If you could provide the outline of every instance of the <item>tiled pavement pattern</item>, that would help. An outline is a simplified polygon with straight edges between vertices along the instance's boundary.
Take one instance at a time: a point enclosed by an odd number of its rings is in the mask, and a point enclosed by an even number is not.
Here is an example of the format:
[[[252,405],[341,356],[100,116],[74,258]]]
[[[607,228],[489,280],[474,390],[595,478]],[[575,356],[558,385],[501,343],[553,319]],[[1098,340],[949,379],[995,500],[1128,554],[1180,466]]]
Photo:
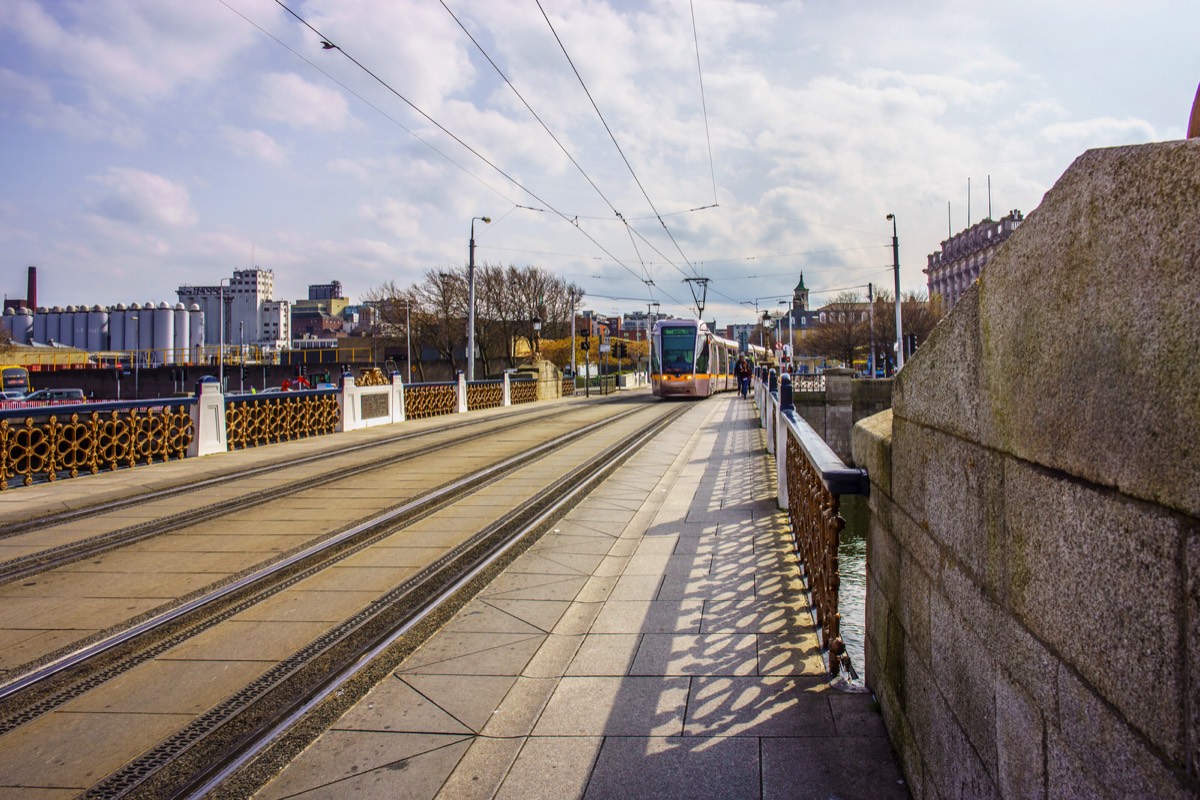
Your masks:
[[[842,693],[826,687],[814,629],[789,548],[786,517],[774,507],[773,475],[749,401],[727,394],[698,404],[580,505],[263,790],[259,797],[456,798],[903,798],[909,795],[870,695]]]

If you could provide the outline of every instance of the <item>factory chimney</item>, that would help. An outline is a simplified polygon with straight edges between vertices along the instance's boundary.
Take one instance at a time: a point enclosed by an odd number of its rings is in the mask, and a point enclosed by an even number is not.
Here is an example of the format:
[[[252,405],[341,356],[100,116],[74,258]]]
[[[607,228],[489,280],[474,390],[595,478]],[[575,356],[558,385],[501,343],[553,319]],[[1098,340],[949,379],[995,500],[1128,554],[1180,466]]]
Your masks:
[[[28,271],[26,307],[35,312],[37,308],[37,281],[36,266],[29,266]]]

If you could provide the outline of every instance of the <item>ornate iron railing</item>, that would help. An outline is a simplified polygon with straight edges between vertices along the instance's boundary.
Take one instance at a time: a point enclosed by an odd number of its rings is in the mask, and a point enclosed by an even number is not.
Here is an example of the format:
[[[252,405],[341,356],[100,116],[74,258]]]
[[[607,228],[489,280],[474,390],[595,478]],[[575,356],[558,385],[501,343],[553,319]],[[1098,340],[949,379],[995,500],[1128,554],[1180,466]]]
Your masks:
[[[510,400],[513,405],[524,403],[533,402],[537,400],[537,380],[515,380],[510,382]]]
[[[574,378],[563,378],[562,383],[561,396],[566,397],[572,396],[575,394],[576,386],[576,382]]]
[[[194,433],[190,414],[191,400],[174,401],[155,401],[155,405],[106,404],[75,406],[70,411],[60,408],[28,409],[0,420],[0,490],[8,488],[10,479],[20,477],[26,486],[37,479],[53,481],[60,477],[76,477],[82,472],[93,474],[103,471],[185,457]]]
[[[467,406],[469,410],[499,407],[503,404],[503,380],[494,380],[492,381],[480,381],[467,384]]]
[[[446,414],[454,414],[457,410],[457,383],[424,383],[405,386],[405,418],[414,419]]]
[[[341,417],[337,390],[317,390],[273,395],[241,395],[228,398],[226,406],[227,441],[230,451],[291,440],[333,433]]]
[[[825,392],[826,388],[825,374],[796,374],[792,376],[792,386],[794,392]]]
[[[763,398],[765,423],[771,436],[780,478],[780,495],[785,498],[797,553],[803,569],[831,679],[844,673],[849,677],[856,676],[841,635],[839,604],[840,575],[839,562],[840,535],[846,523],[840,512],[840,496],[846,494],[869,494],[869,481],[865,470],[848,467],[795,410],[792,401],[792,385],[785,377],[775,392],[760,385],[755,396]]]

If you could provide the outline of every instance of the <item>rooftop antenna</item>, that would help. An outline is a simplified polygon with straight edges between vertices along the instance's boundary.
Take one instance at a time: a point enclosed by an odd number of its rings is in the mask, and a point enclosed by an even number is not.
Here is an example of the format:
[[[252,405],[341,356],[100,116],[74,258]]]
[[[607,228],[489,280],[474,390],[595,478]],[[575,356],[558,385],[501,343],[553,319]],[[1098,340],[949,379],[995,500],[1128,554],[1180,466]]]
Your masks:
[[[987,177],[988,195],[988,217],[990,221],[993,217],[992,216],[992,203],[991,190],[990,173]]]
[[[971,190],[971,179],[972,178],[968,177],[967,209],[968,223],[968,229],[971,225]]]
[[[951,205],[950,201],[947,201],[947,212],[948,234],[948,238],[952,238],[953,234],[951,216]]]

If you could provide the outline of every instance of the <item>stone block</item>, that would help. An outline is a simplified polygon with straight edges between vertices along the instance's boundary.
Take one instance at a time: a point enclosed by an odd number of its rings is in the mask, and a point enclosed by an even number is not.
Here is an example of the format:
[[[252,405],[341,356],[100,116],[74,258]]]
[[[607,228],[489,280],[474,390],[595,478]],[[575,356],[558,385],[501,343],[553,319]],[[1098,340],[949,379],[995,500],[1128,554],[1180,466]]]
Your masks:
[[[902,561],[900,589],[900,596],[896,606],[896,614],[899,624],[904,628],[909,645],[924,663],[931,665],[934,661],[934,651],[930,628],[930,603],[931,581],[921,565],[913,563],[906,552]]]
[[[891,602],[895,603],[900,598],[901,568],[901,547],[890,531],[879,525],[873,519],[868,522],[866,542],[866,570],[873,578],[878,587]]]
[[[1013,461],[1005,476],[1008,540],[1006,544],[1007,600],[1023,624],[1077,671],[1173,760],[1184,763],[1184,705],[1183,644],[1178,634],[1162,635],[1183,619],[1182,530],[1177,515]]]
[[[1041,711],[1033,699],[1003,670],[996,670],[994,691],[996,717],[997,783],[1003,797],[1027,800],[1042,800],[1045,796],[1045,757],[1044,748],[1045,720]]]
[[[937,591],[930,593],[930,633],[933,655],[933,674],[940,692],[958,724],[990,775],[996,775],[996,751],[995,666],[989,651],[991,644],[985,637],[979,636],[973,624],[982,620],[969,620],[963,612],[971,613]]]
[[[994,584],[1002,565],[998,544],[1003,535],[1003,459],[995,453],[956,437],[900,419],[896,421],[893,454],[896,469],[893,480],[896,496],[911,516],[920,521],[934,539],[946,548],[982,582],[990,578]]]
[[[892,412],[889,410],[860,421],[856,424],[852,433],[852,463],[867,470],[873,487],[872,495],[879,491],[888,496],[892,494],[891,468]]]
[[[938,688],[936,674],[922,665],[910,654],[907,659],[906,692],[908,696],[907,717],[914,739],[921,751],[921,759],[925,766],[925,796],[943,798],[947,800],[997,800],[1000,796],[997,786]]]
[[[933,427],[972,441],[979,441],[981,407],[983,400],[980,385],[980,369],[982,345],[978,287],[972,287],[959,300],[951,311],[935,328],[927,340],[906,363],[894,381],[892,407],[897,416],[916,424]]]
[[[1185,632],[1185,648],[1187,655],[1188,682],[1185,693],[1187,700],[1187,741],[1191,744],[1188,755],[1190,772],[1194,776],[1200,776],[1200,526],[1190,525],[1187,533],[1186,558],[1188,580],[1186,597],[1188,626]]]
[[[1186,797],[1196,797],[1186,784],[1181,765],[1164,763],[1157,752],[1122,719],[1120,714],[1104,701],[1069,667],[1060,666],[1057,677],[1060,697],[1057,725],[1066,749],[1074,754],[1077,770],[1090,782],[1115,789],[1119,797],[1151,797],[1163,800],[1181,800]],[[1052,780],[1067,779],[1066,775],[1052,776]],[[1191,788],[1196,789],[1193,778]]]
[[[1048,729],[1046,742],[1047,800],[1077,800],[1081,798],[1112,798],[1115,796],[1107,791],[1085,772],[1077,755],[1066,743],[1062,735],[1052,727]],[[1117,797],[1124,797],[1119,787],[1112,787],[1118,792]]]
[[[1078,158],[990,262],[979,283],[981,403],[982,442],[1006,452],[1195,516],[1200,514],[1200,362],[1195,357],[1200,298],[1196,243],[1200,238],[1196,198],[1200,196],[1200,139],[1088,151]],[[905,389],[910,399],[931,388],[932,380]],[[927,342],[913,362],[930,349]]]

